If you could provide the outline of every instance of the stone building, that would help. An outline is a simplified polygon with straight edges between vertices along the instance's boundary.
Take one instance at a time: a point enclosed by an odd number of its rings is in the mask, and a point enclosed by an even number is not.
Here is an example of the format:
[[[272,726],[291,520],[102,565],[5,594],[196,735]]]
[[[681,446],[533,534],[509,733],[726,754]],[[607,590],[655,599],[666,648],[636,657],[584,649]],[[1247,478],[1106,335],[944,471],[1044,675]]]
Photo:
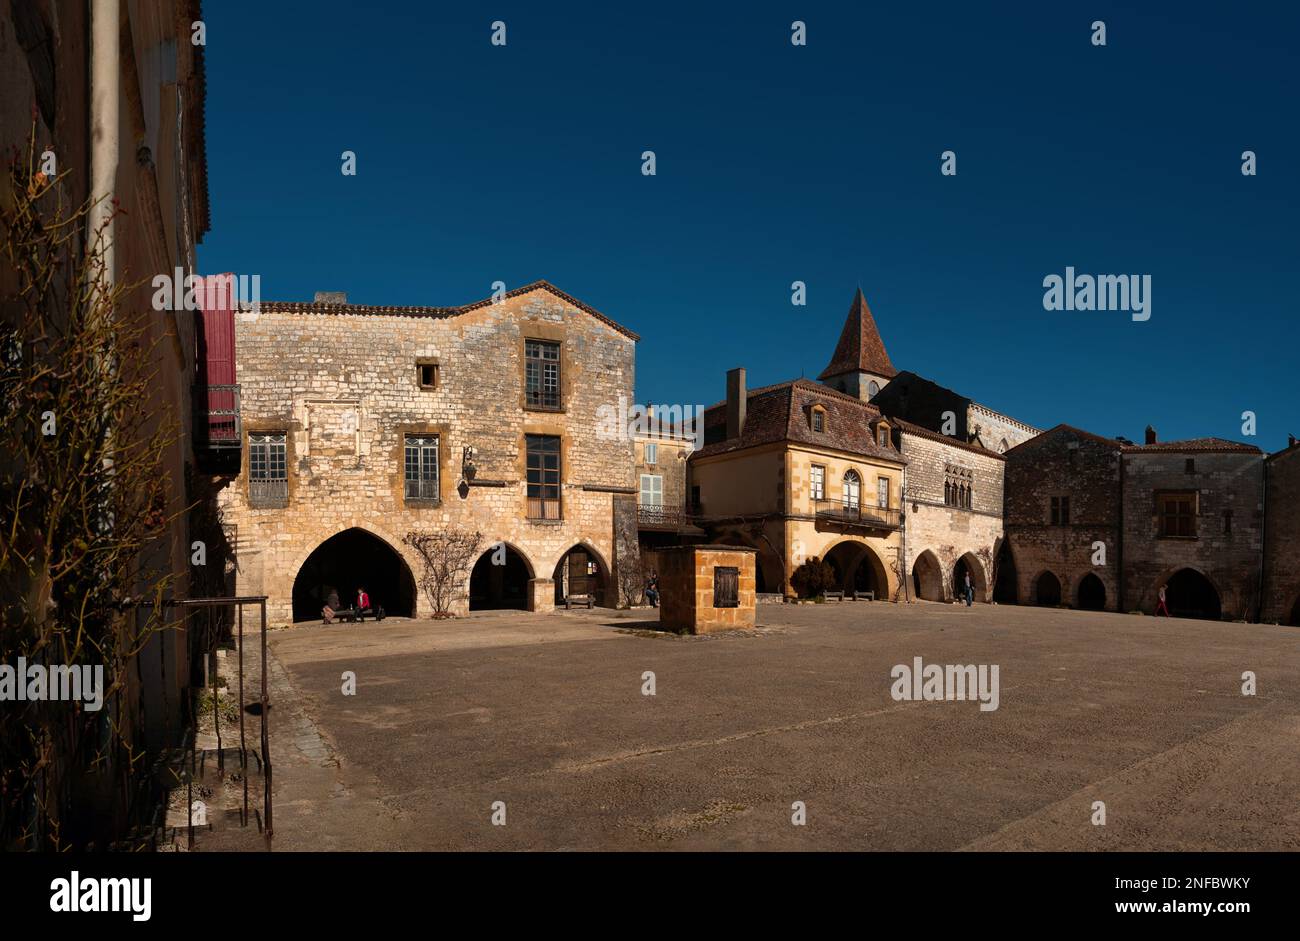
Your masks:
[[[911,582],[905,587],[912,597],[935,601],[959,598],[964,590],[965,574],[970,573],[976,601],[988,601],[992,598],[995,562],[1001,549],[1002,536],[1004,457],[977,445],[964,443],[900,419],[892,419],[900,453],[907,463],[905,483],[905,518],[902,541]]]
[[[567,594],[593,594],[600,605],[618,603],[613,572],[621,557],[636,551],[632,441],[602,433],[601,418],[632,396],[636,334],[546,282],[536,282],[494,299],[452,308],[359,305],[331,297],[312,303],[264,303],[237,316],[235,353],[245,438],[241,473],[221,494],[225,522],[236,530],[239,594],[268,594],[271,616],[281,621],[317,618],[331,590],[347,605],[361,585],[391,613],[426,617],[430,603],[416,588],[422,565],[402,539],[409,531],[477,531],[483,535],[482,553],[457,591],[452,611],[506,606],[544,612]]]
[[[1160,443],[1153,429],[1148,428],[1144,445],[1124,445],[1121,487],[1123,504],[1122,585],[1123,610],[1155,611],[1159,587],[1166,586],[1168,607],[1173,614],[1214,619],[1254,619],[1258,612],[1263,544],[1263,453],[1256,447],[1213,437]]]
[[[1007,543],[999,557],[996,600],[1003,603],[1066,605],[1088,609],[1119,610],[1120,604],[1121,539],[1121,442],[1065,425],[1059,425],[1007,451],[1004,521]],[[1105,554],[1097,554],[1098,542]]]
[[[208,509],[214,502],[196,479],[191,406],[196,350],[193,318],[184,310],[156,308],[151,283],[157,275],[194,274],[196,245],[210,228],[204,119],[205,79],[203,48],[190,42],[190,23],[202,17],[198,0],[137,3],[120,0],[17,0],[0,5],[0,148],[26,162],[32,133],[36,168],[51,179],[44,209],[95,204],[77,235],[82,245],[90,245],[98,228],[104,239],[102,282],[106,289],[124,289],[116,314],[144,331],[138,342],[152,378],[140,409],[152,424],[170,413],[180,425],[163,453],[166,535],[144,548],[138,559],[142,585],[164,579],[168,601],[203,593],[202,572],[190,566],[192,508]],[[87,756],[68,756],[77,785],[89,787],[102,776],[122,782],[137,769],[148,768],[161,749],[181,741],[195,656],[201,653],[179,612],[169,608],[164,616],[170,629],[152,634],[124,674],[127,687],[104,704],[136,760],[132,767],[89,769],[74,765]],[[101,791],[81,804],[81,820],[92,819],[101,845],[121,835],[129,794],[123,782],[121,806],[106,806]],[[21,323],[14,266],[0,262],[0,328]],[[53,820],[61,815],[60,767],[41,772],[49,786],[46,809]],[[64,838],[76,841],[74,823],[67,819]],[[10,193],[7,178],[0,186],[0,201]],[[0,454],[0,477],[4,470],[11,455]]]
[[[1172,614],[1206,618],[1253,619],[1259,605],[1263,540],[1263,456],[1258,448],[1213,437],[1161,443],[1150,427],[1143,444],[1102,437],[1063,424],[1007,452],[1006,524],[1008,548],[999,563],[1003,571],[1017,574],[1000,585],[999,598],[1026,603],[1153,613],[1163,586]]]
[[[697,500],[692,499],[688,460],[695,449],[695,436],[678,423],[659,424],[656,420],[647,431],[632,434],[636,464],[634,471],[638,487],[637,508],[638,543],[643,567],[648,571],[658,571],[660,549],[700,541],[706,533],[694,523]]]
[[[1264,589],[1259,621],[1300,626],[1300,443],[1292,436],[1287,447],[1265,459],[1264,530]]]
[[[793,594],[790,576],[808,557],[820,557],[835,568],[844,590],[872,591],[878,599],[897,597],[903,578],[900,550],[901,496],[905,460],[894,443],[891,423],[875,408],[858,398],[809,380],[797,380],[747,391],[744,368],[727,373],[727,399],[705,411],[704,446],[690,458],[691,481],[698,488],[700,521],[716,541],[757,550],[756,592]]]

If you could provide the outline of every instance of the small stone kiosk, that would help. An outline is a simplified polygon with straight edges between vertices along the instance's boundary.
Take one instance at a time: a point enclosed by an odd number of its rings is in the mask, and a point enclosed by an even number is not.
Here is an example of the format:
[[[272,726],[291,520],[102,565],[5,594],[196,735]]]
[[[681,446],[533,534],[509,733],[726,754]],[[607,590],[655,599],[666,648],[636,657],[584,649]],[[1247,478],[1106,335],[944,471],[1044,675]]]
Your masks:
[[[662,549],[659,556],[660,624],[668,629],[696,634],[738,629],[752,629],[755,623],[756,586],[755,582],[756,550],[745,547],[721,545],[695,545]]]

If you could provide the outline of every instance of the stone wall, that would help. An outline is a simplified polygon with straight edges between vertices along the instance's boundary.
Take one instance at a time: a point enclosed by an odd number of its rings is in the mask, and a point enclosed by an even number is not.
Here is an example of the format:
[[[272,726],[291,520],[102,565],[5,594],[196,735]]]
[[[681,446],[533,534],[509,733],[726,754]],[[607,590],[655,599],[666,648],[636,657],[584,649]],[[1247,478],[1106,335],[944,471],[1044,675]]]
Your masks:
[[[569,549],[579,545],[595,555],[608,581],[614,561],[613,491],[632,489],[632,442],[597,435],[603,408],[632,399],[635,339],[543,284],[511,293],[501,302],[450,312],[431,309],[262,303],[260,312],[241,311],[236,324],[236,361],[246,433],[276,431],[288,434],[288,506],[277,510],[250,507],[247,438],[241,473],[221,494],[225,521],[237,528],[238,592],[270,595],[270,615],[279,622],[291,618],[293,583],[305,560],[327,538],[354,527],[373,534],[399,554],[418,579],[417,558],[400,542],[407,531],[454,528],[482,532],[487,546],[502,542],[524,558],[532,608],[547,609],[553,571]],[[561,438],[562,520],[527,519],[525,433],[556,435]],[[529,337],[562,343],[562,411],[524,407],[524,342]],[[404,434],[439,436],[439,485],[435,500],[413,503],[404,494]],[[474,486],[458,487],[464,447],[473,447]],[[436,388],[423,387],[417,363],[437,365]],[[468,578],[453,611],[467,607]],[[415,613],[429,614],[422,594]]]
[[[1124,607],[1154,612],[1159,586],[1180,569],[1191,568],[1207,577],[1219,594],[1224,619],[1253,618],[1259,596],[1262,510],[1262,455],[1257,452],[1228,452],[1129,450],[1124,454]],[[1196,537],[1192,539],[1164,538],[1157,533],[1156,495],[1158,491],[1194,491],[1197,495]],[[1225,513],[1231,513],[1231,523],[1225,523]],[[1192,461],[1194,470],[1188,471],[1187,461]]]
[[[901,452],[908,463],[905,533],[906,572],[913,573],[921,556],[929,553],[923,569],[933,560],[939,576],[938,582],[923,580],[923,598],[929,586],[930,600],[951,600],[962,586],[952,584],[958,559],[971,568],[977,601],[990,601],[994,577],[993,566],[1002,536],[1004,462],[1001,457],[974,447],[938,440],[938,436],[902,429],[898,435]],[[969,480],[971,508],[945,504],[945,480]],[[907,585],[907,596],[914,599],[916,590],[914,582]]]
[[[1300,622],[1300,445],[1292,445],[1285,450],[1270,457],[1267,462],[1268,471],[1265,516],[1265,593],[1260,617],[1262,621],[1296,625]]]
[[[1079,587],[1089,573],[1098,576],[1105,590],[1104,609],[1119,609],[1119,516],[1120,444],[1061,425],[1006,453],[1005,527],[1015,573],[1016,600],[1022,604],[1039,603],[1038,590],[1043,573],[1051,573],[1060,584],[1060,603],[1077,605]],[[1052,496],[1070,497],[1069,525],[1052,524],[1050,514]],[[1098,541],[1105,546],[1105,565],[1094,565]]]
[[[670,630],[684,631],[696,634],[727,630],[753,628],[755,624],[755,553],[751,549],[726,546],[697,546],[666,549],[660,552],[661,626]],[[735,567],[738,571],[737,605],[733,607],[715,607],[715,570],[720,567]]]

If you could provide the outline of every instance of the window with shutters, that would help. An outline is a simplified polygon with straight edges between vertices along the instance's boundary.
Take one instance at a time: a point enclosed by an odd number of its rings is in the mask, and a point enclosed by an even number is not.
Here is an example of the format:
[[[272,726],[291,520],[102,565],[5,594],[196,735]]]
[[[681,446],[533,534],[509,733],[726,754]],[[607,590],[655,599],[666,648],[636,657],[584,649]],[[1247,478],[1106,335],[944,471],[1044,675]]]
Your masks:
[[[662,475],[641,474],[640,479],[640,505],[647,506],[661,507],[663,503],[663,479]]]
[[[717,566],[714,570],[714,608],[738,607],[738,568]]]

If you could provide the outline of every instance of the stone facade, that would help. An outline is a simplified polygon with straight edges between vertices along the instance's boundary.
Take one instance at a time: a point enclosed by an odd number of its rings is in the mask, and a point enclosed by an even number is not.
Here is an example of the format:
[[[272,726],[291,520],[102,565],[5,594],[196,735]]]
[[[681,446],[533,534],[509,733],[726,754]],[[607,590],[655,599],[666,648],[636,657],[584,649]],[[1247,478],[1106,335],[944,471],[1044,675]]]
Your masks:
[[[1171,612],[1212,618],[1253,619],[1258,608],[1262,541],[1262,454],[1255,447],[1214,439],[1159,443],[1152,432],[1143,446],[1103,437],[1062,425],[1008,452],[1005,523],[1010,550],[1003,564],[1015,568],[1015,597],[1005,600],[1155,613],[1160,588],[1165,587]]]
[[[755,551],[746,547],[704,545],[666,549],[660,553],[660,623],[664,628],[696,634],[739,629],[752,629],[755,624]],[[726,575],[719,576],[718,569],[731,569],[735,591],[734,598],[725,600],[716,592],[725,583]]]
[[[1001,454],[1041,433],[1038,429],[989,408],[913,372],[904,371],[898,373],[871,401],[886,414],[907,421],[965,443],[973,443]]]
[[[1001,547],[1004,477],[1004,459],[998,454],[939,435],[901,421],[896,434],[902,456],[907,462],[906,517],[903,536],[907,569],[914,576],[906,587],[909,596],[933,600],[951,600],[962,593],[965,571],[971,572],[976,601],[991,601],[994,578],[994,562]]]
[[[1219,616],[1228,619],[1254,619],[1258,607],[1262,542],[1262,490],[1263,456],[1257,449],[1242,446],[1229,450],[1124,448],[1123,565],[1125,610],[1155,611],[1158,590],[1181,570],[1190,569],[1207,579],[1219,596]],[[1193,495],[1194,535],[1188,537],[1161,535],[1157,496],[1172,493],[1187,493]],[[1170,586],[1168,604],[1175,614],[1192,602]]]
[[[294,585],[309,558],[329,538],[354,529],[371,535],[348,546],[359,559],[391,559],[393,569],[406,569],[393,591],[404,597],[421,571],[417,556],[401,542],[407,531],[478,530],[486,548],[495,546],[498,571],[487,570],[484,583],[496,599],[542,611],[553,606],[555,578],[581,577],[580,567],[560,566],[571,549],[580,548],[590,557],[592,585],[610,605],[614,603],[614,496],[634,494],[632,442],[597,433],[604,413],[631,398],[636,335],[541,281],[509,293],[497,303],[487,301],[461,308],[398,308],[340,304],[265,303],[236,317],[236,359],[246,437],[242,473],[221,493],[224,521],[235,529],[239,594],[266,594],[274,620],[301,618],[318,616],[321,586]],[[560,519],[531,519],[525,435],[558,437],[561,476]],[[250,485],[249,435],[285,434],[287,474],[285,505],[265,507]],[[525,342],[530,338],[560,345],[560,408],[543,409],[525,402]],[[437,441],[435,489],[407,497],[404,459],[407,435]],[[393,612],[404,603],[417,617],[431,613],[421,592],[416,598],[374,598]],[[457,590],[454,613],[470,607],[472,577]],[[473,478],[462,480],[465,448],[472,448]]]
[[[999,602],[1081,606],[1079,591],[1084,587],[1084,602],[1101,600],[1100,608],[1113,611],[1120,608],[1120,442],[1061,425],[1009,451],[1006,456],[1005,526],[1008,546],[999,558]],[[1085,582],[1091,575],[1100,581],[1102,594],[1095,594],[1096,582]],[[1098,555],[1095,547],[1100,542],[1105,548],[1105,556]],[[1090,584],[1095,592],[1089,597],[1086,589]],[[1069,499],[1063,511],[1061,499]],[[1104,558],[1105,564],[1093,564]]]
[[[1264,554],[1265,566],[1264,590],[1260,618],[1262,622],[1300,625],[1300,445],[1293,439],[1286,449],[1270,456],[1265,462],[1267,487],[1265,498]]]

